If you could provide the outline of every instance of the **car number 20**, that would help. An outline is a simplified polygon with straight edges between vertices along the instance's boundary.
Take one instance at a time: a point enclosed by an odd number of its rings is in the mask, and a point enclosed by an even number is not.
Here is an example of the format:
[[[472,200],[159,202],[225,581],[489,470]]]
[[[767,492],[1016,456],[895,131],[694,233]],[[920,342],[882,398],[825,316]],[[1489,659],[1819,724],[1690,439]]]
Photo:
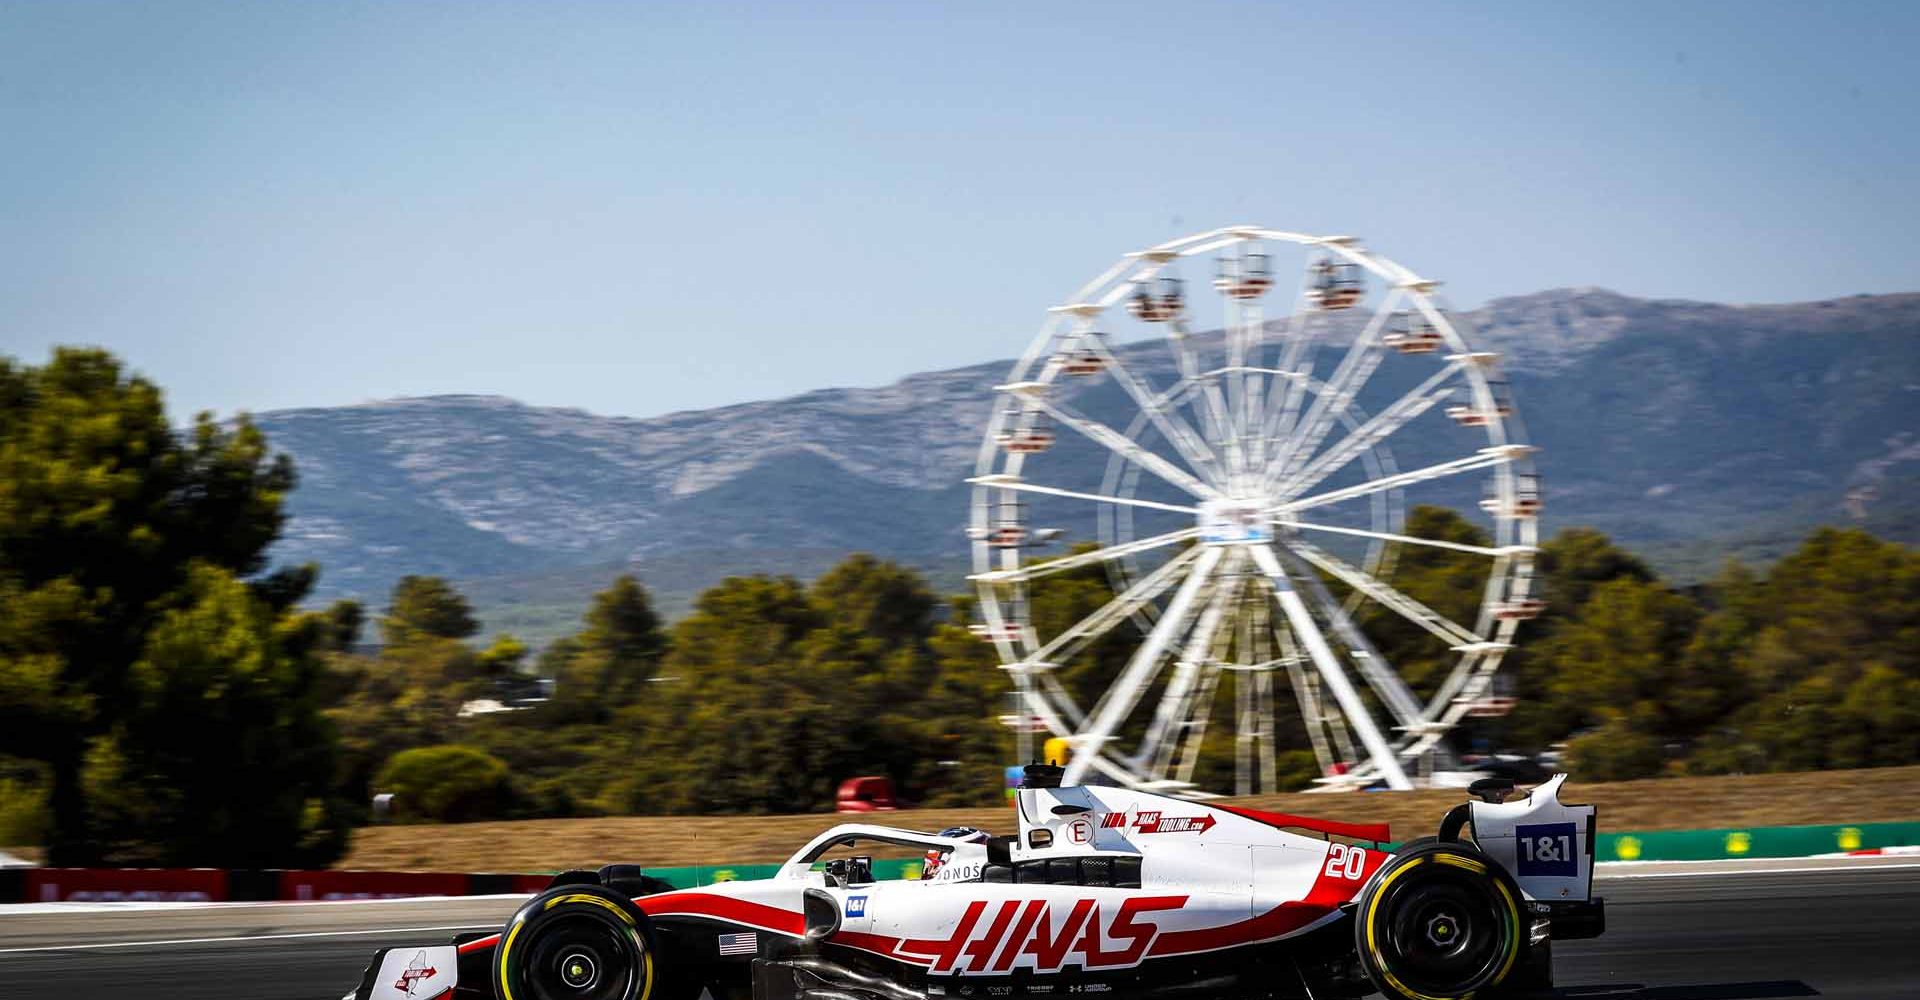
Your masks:
[[[1361,848],[1339,843],[1335,843],[1330,846],[1324,870],[1325,876],[1350,880],[1359,880],[1364,870],[1365,862],[1365,851]]]

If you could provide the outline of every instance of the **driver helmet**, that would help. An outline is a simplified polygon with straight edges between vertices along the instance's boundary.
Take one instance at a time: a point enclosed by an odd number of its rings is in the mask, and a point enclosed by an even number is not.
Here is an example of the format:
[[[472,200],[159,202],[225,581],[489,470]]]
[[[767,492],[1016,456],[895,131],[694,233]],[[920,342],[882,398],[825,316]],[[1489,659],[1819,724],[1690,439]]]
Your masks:
[[[973,827],[953,827],[939,831],[938,836],[968,843],[984,843],[990,838],[986,832]],[[925,854],[921,876],[922,880],[934,878],[944,863],[950,851],[938,849],[930,849]]]

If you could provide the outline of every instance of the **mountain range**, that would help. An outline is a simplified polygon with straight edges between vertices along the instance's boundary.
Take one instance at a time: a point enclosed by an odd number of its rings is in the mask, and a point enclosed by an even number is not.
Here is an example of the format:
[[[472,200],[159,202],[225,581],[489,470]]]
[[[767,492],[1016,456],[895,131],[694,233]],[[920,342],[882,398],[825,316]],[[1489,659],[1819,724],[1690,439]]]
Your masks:
[[[867,550],[917,564],[956,586],[965,565],[967,500],[983,434],[1010,360],[909,376],[882,388],[827,388],[783,399],[642,418],[605,416],[487,396],[444,396],[264,412],[255,418],[302,475],[275,559],[322,564],[321,597],[356,596],[378,603],[398,575],[429,572],[462,581],[492,626],[546,634],[560,627],[545,608],[576,616],[588,593],[629,567],[646,579],[670,614],[726,573],[761,571],[809,576],[848,551]],[[1913,542],[1920,518],[1920,294],[1864,296],[1795,304],[1734,306],[1681,300],[1643,300],[1591,287],[1498,299],[1457,317],[1479,349],[1500,352],[1549,498],[1542,529],[1591,524],[1682,575],[1700,575],[1728,553],[1768,556],[1816,522],[1858,522]],[[1389,441],[1401,469],[1457,456],[1485,442],[1433,412]],[[1063,430],[1061,446],[1033,463],[1034,478],[1081,490],[1099,485],[1107,453]],[[1123,427],[1135,411],[1111,378],[1061,379],[1053,397],[1094,418]],[[1389,400],[1432,371],[1433,360],[1388,355],[1360,401]],[[1162,388],[1178,377],[1172,356],[1157,339],[1114,345],[1125,364]],[[1035,503],[1032,522],[1061,525],[1069,539],[1093,534],[1083,507]],[[1358,324],[1356,319],[1326,328],[1318,371],[1325,375]],[[1407,499],[1471,507],[1463,484]],[[1201,349],[1218,344],[1219,333],[1195,336]]]

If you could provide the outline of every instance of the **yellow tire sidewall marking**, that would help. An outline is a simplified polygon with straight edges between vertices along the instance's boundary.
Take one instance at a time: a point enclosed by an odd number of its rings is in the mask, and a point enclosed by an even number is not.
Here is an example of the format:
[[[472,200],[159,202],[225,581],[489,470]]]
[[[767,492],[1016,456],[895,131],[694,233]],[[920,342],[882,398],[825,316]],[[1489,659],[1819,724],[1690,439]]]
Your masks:
[[[513,943],[524,924],[524,919],[517,919],[500,946],[498,965],[498,978],[503,1000],[513,1000],[507,965]]]
[[[1442,854],[1432,857],[1436,862],[1462,868],[1477,873],[1484,874],[1487,870],[1485,865],[1477,860],[1451,855]]]
[[[637,923],[628,912],[611,901],[593,894],[577,893],[554,897],[544,904],[543,911],[564,903],[584,903],[598,906],[613,912],[631,929],[636,948],[640,955],[643,972],[642,985],[638,1000],[649,1000],[654,978],[654,967],[651,952],[639,938]],[[503,1000],[513,1000],[507,966],[513,942],[524,924],[524,919],[516,921],[500,945],[499,980]]]
[[[1364,916],[1368,950],[1382,974],[1395,989],[1417,1000],[1468,1000],[1474,993],[1463,994],[1456,998],[1431,997],[1408,988],[1389,968],[1377,945],[1375,915],[1387,888],[1401,876],[1429,860],[1484,874],[1487,870],[1485,864],[1474,859],[1448,854],[1434,854],[1419,857],[1392,871],[1375,888]],[[1500,970],[1489,985],[1496,985],[1503,982],[1517,958],[1520,938],[1520,924],[1517,903],[1503,881],[1493,879],[1513,925],[1512,943]]]

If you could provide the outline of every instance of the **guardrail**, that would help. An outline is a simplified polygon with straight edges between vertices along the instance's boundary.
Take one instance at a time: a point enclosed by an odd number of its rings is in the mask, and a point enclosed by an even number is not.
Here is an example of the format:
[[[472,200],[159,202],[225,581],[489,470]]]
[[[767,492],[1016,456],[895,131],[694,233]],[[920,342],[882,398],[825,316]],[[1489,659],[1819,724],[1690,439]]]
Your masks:
[[[1596,838],[1596,861],[1681,861],[1756,858],[1806,857],[1920,844],[1920,821],[1858,824],[1708,829],[1704,830],[1603,833]]]
[[[552,874],[449,873],[312,870],[244,870],[144,868],[18,868],[0,870],[0,903],[41,902],[168,902],[311,901],[529,893],[545,888]]]
[[[545,888],[552,874],[186,869],[88,869],[24,868],[0,870],[0,903],[74,901],[299,901],[529,893]],[[1859,824],[1609,833],[1597,835],[1595,856],[1598,861],[1690,861],[1744,858],[1785,858],[1878,851],[1920,845],[1920,821]],[[647,873],[678,888],[769,877],[780,868],[776,863],[646,868]],[[917,878],[923,863],[918,859],[874,860],[873,873],[879,879]]]

